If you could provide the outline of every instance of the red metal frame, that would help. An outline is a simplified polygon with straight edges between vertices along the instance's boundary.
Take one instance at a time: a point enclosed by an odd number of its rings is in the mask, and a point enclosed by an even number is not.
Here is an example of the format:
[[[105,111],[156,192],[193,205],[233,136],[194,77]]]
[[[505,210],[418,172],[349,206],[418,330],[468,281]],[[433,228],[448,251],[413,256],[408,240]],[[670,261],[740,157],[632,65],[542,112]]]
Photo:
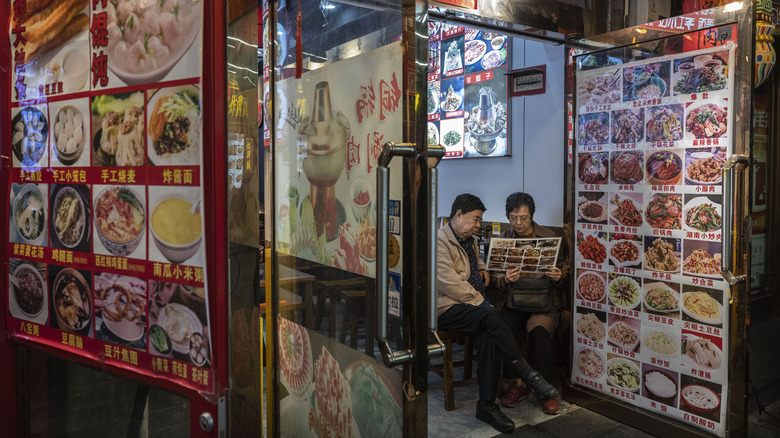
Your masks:
[[[220,428],[226,428],[226,418],[219,418],[218,401],[227,394],[228,370],[228,333],[227,254],[226,161],[225,157],[226,121],[226,56],[225,52],[226,12],[225,0],[206,0],[204,4],[204,15],[202,59],[202,77],[204,164],[202,181],[204,193],[207,253],[206,260],[210,319],[212,328],[213,366],[215,373],[215,392],[213,396],[186,389],[175,383],[143,375],[118,367],[71,354],[58,349],[20,339],[10,339],[6,329],[8,306],[7,299],[0,300],[0,369],[6,370],[0,379],[0,428],[5,436],[17,436],[17,413],[15,376],[16,358],[14,344],[24,345],[61,359],[107,371],[143,384],[150,385],[188,397],[190,402],[190,437],[216,437]],[[8,192],[11,162],[10,128],[11,110],[9,105],[0,105],[0,150],[4,156],[0,170],[0,191],[3,195],[0,204],[0,223],[7,225]],[[12,89],[11,60],[12,47],[8,38],[1,37],[0,45],[0,102],[10,102]],[[8,265],[7,238],[0,239],[0,284],[6,285]],[[199,419],[202,412],[209,412],[217,423],[211,432],[204,432],[199,425]],[[8,23],[10,10],[10,6],[0,8],[0,23]]]
[[[8,310],[8,300],[0,300],[0,369],[7,371],[1,373],[0,410],[0,429],[10,436],[16,436],[16,405],[15,372],[15,355],[13,346],[8,339],[8,333],[6,329],[6,317]],[[0,190],[3,194],[0,198],[0,223],[7,224],[8,210],[8,200],[6,196],[9,180],[9,169],[11,165],[10,123],[11,117],[10,105],[2,104],[0,108],[0,155],[4,156],[0,160]],[[10,38],[0,38],[0,102],[10,102],[11,93],[11,53]],[[0,260],[0,291],[5,291],[8,266],[7,251],[7,237],[0,240],[0,254],[4,254]],[[11,10],[10,3],[0,9],[0,22],[4,25],[9,22]],[[7,226],[3,229],[8,230]]]
[[[206,260],[210,318],[212,329],[213,364],[216,376],[215,401],[209,401],[200,396],[190,397],[190,437],[216,436],[220,427],[227,429],[227,425],[216,424],[213,433],[205,433],[199,426],[200,412],[210,412],[217,422],[222,421],[227,422],[227,418],[219,418],[216,403],[220,397],[226,397],[228,378],[228,323],[229,307],[228,303],[227,250],[226,152],[227,120],[226,106],[227,92],[226,51],[225,43],[226,29],[226,0],[209,0],[204,3],[204,24],[202,58],[203,136],[203,170],[204,174],[203,183],[205,210],[205,224],[207,232],[207,249]]]

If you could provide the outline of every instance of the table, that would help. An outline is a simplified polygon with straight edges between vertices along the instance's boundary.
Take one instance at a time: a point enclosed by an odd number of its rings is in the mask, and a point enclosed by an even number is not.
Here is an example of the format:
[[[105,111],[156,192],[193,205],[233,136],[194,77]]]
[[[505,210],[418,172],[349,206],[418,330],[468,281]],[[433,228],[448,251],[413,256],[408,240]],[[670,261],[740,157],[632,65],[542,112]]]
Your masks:
[[[293,290],[297,292],[297,286],[301,283],[303,287],[304,323],[305,326],[311,327],[314,321],[314,309],[313,296],[316,277],[310,274],[300,271],[294,269],[284,265],[279,265],[278,274],[280,288],[288,287],[292,286]],[[260,280],[260,287],[265,287],[265,279]],[[266,268],[266,276],[270,270]],[[280,299],[284,299],[282,296]]]

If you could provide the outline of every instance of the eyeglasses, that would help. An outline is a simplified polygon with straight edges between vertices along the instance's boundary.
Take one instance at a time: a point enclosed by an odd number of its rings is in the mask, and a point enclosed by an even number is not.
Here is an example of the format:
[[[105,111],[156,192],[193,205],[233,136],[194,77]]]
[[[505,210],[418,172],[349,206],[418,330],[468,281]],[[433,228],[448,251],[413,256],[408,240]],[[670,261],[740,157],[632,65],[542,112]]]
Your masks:
[[[512,223],[527,223],[531,220],[531,216],[525,216],[509,215],[508,218],[511,224]]]

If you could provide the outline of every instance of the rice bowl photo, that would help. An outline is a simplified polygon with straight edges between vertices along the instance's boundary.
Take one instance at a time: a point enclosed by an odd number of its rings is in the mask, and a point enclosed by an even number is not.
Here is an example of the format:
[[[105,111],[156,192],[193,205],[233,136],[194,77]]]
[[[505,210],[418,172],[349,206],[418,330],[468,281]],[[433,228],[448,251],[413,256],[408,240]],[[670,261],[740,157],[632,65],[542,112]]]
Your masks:
[[[676,376],[678,374],[667,370],[656,368],[649,368],[644,371],[643,376],[643,391],[648,398],[665,404],[674,406],[678,391],[678,386]]]

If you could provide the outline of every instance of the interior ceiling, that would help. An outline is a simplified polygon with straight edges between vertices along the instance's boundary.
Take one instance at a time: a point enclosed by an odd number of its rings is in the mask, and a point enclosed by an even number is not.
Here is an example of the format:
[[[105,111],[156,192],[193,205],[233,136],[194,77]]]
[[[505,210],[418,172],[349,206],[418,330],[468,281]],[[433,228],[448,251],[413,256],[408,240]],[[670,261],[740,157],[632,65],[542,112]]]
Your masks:
[[[431,18],[500,32],[511,36],[557,43],[566,43],[574,47],[597,48],[580,43],[592,37],[629,27],[627,5],[636,5],[638,1],[614,0],[477,0],[477,14],[472,10],[445,5],[434,0],[429,0]],[[388,30],[388,36],[400,34],[400,22],[397,18],[401,10],[401,0],[301,0],[300,4],[303,11],[302,23],[303,51],[315,62],[324,61],[327,51],[341,44],[354,40],[375,30],[387,27],[385,23],[397,23]],[[280,23],[287,32],[288,46],[288,62],[294,58],[296,24],[295,3],[288,0],[280,8],[289,8],[291,13],[280,13]],[[672,16],[682,15],[682,0],[668,0]]]

